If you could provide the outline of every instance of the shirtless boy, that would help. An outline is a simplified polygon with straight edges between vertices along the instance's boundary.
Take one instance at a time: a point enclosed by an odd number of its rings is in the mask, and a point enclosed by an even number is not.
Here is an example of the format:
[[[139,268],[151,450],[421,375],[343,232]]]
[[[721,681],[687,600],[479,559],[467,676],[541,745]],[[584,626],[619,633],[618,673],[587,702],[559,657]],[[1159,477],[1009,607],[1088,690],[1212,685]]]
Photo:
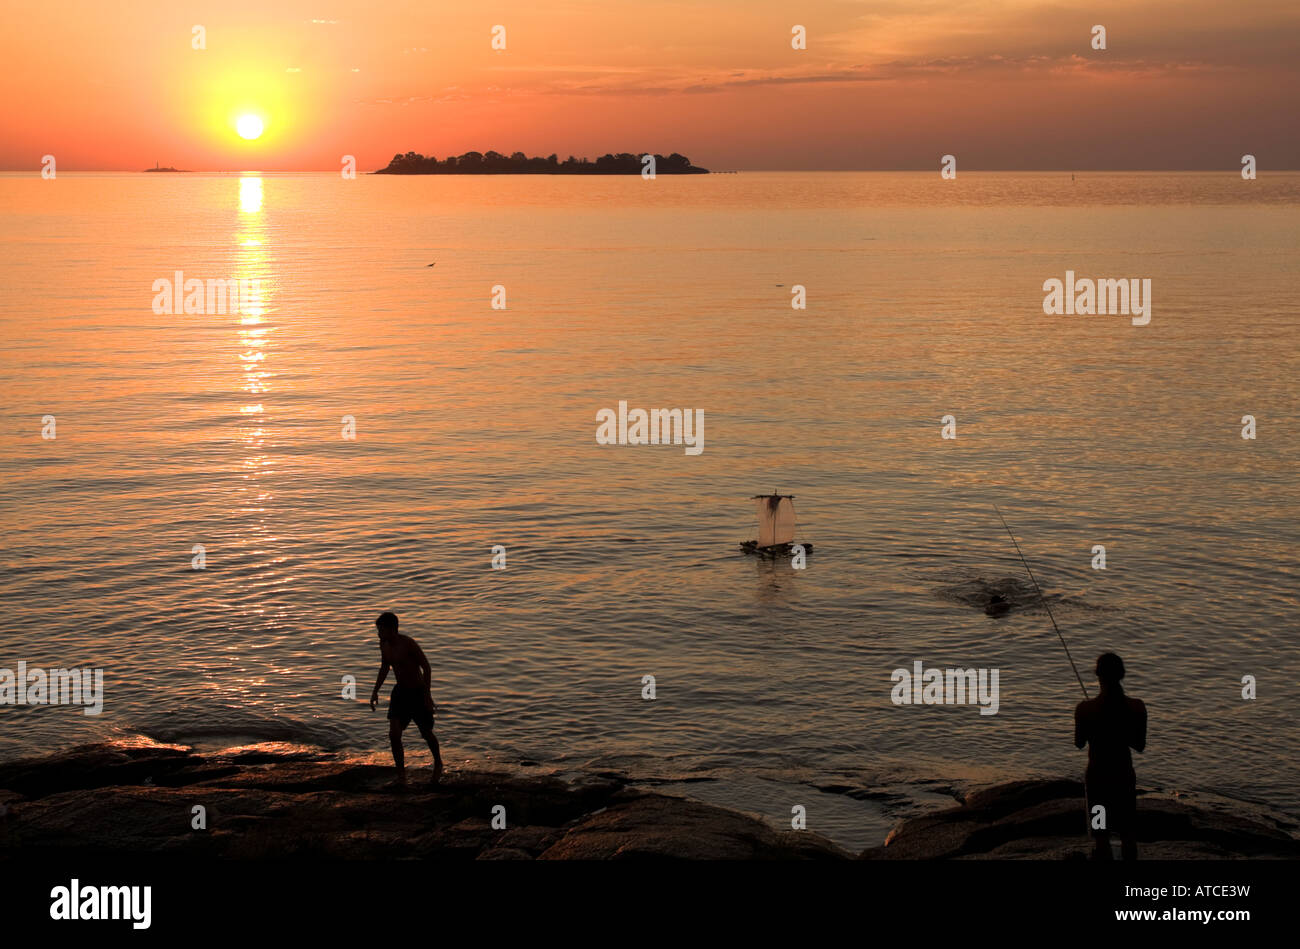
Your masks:
[[[393,612],[384,612],[376,620],[382,663],[369,705],[374,711],[379,700],[379,692],[391,668],[396,677],[387,712],[391,748],[400,781],[405,782],[404,755],[402,732],[413,719],[434,757],[433,783],[437,783],[443,771],[438,741],[433,731],[433,717],[436,707],[431,696],[431,669],[424,653],[413,639],[398,632],[398,619]]]

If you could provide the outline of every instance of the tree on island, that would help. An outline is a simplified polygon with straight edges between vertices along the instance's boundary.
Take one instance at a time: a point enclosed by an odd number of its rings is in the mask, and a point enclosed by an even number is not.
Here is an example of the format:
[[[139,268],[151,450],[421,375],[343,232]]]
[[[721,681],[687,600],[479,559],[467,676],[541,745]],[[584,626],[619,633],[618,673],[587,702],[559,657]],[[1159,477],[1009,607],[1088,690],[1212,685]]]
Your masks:
[[[381,174],[641,174],[643,154],[623,153],[603,155],[593,163],[584,158],[578,159],[571,155],[562,163],[556,153],[546,157],[529,157],[518,150],[508,157],[495,151],[484,153],[472,151],[440,161],[409,150],[405,155],[396,154],[387,167],[374,172]],[[709,170],[691,165],[687,157],[675,152],[668,156],[655,155],[655,174],[707,174]]]

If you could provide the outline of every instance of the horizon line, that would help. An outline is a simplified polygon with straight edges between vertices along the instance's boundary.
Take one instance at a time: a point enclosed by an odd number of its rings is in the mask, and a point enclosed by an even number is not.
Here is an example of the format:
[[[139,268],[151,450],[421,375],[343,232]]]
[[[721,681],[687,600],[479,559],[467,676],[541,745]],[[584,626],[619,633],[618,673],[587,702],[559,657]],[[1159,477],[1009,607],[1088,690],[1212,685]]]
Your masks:
[[[1193,173],[1222,172],[1226,174],[1240,174],[1240,166],[1215,166],[1198,168],[1083,168],[1059,167],[1037,168],[964,168],[959,173],[1039,173],[1102,174],[1125,173]],[[161,172],[154,169],[60,168],[61,173],[135,174],[249,174],[339,174],[338,168],[318,169],[305,168],[293,169],[178,169],[173,172]],[[931,168],[735,168],[709,169],[708,174],[749,172],[754,173],[939,173],[939,167]],[[499,177],[512,175],[522,177],[582,177],[576,175],[500,172],[489,173],[449,174],[395,174],[387,177]],[[41,167],[0,168],[0,174],[30,173],[35,177],[41,177]],[[1298,172],[1300,168],[1257,169],[1256,174]],[[659,177],[701,177],[697,175],[665,174]],[[357,176],[377,174],[378,169],[372,171],[358,171]],[[625,177],[637,175],[608,174],[597,177]]]

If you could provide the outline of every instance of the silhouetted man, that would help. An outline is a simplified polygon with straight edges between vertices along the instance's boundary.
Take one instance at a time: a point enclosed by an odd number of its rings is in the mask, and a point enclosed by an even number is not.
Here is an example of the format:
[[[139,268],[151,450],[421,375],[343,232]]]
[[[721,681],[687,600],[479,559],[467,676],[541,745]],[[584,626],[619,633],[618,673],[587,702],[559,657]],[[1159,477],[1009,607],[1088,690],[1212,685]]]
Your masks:
[[[1105,808],[1105,829],[1094,830],[1095,859],[1111,860],[1110,833],[1115,832],[1121,836],[1123,859],[1136,860],[1136,779],[1129,748],[1144,751],[1146,740],[1147,712],[1143,702],[1126,696],[1119,682],[1126,675],[1123,661],[1117,654],[1105,653],[1096,660],[1096,671],[1100,692],[1099,697],[1079,703],[1075,711],[1075,747],[1089,746],[1089,760],[1084,779],[1091,823],[1091,808],[1101,805]]]
[[[396,681],[391,695],[387,714],[391,747],[399,781],[405,781],[402,732],[413,719],[434,756],[433,782],[437,783],[443,770],[438,742],[433,730],[433,717],[436,707],[431,696],[431,669],[423,651],[413,639],[398,632],[398,619],[393,612],[384,612],[376,620],[382,663],[369,705],[373,711],[379,700],[379,692],[391,667]]]

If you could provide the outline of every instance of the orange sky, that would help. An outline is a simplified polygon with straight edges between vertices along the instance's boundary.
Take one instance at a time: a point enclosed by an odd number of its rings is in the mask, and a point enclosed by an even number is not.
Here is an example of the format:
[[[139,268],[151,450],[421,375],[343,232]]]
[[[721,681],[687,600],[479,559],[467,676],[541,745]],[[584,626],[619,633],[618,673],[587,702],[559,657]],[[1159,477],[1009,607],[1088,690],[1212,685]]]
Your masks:
[[[1,35],[0,169],[37,171],[44,154],[55,154],[59,170],[139,170],[155,162],[198,170],[338,170],[342,154],[355,154],[361,171],[382,167],[395,152],[412,150],[444,156],[471,150],[597,156],[609,151],[678,151],[713,169],[935,169],[942,154],[954,153],[961,169],[1238,169],[1242,153],[1256,154],[1261,171],[1299,168],[1300,4],[1295,1],[1060,0],[1056,2],[932,0],[672,0],[498,0],[347,3],[327,0],[228,0],[179,3],[148,0],[23,5]],[[244,110],[264,116],[267,132],[254,143],[239,139],[232,122]],[[807,27],[808,49],[791,50],[791,26]],[[1090,48],[1093,24],[1107,27],[1107,50]],[[491,28],[506,27],[506,50],[491,50]],[[205,27],[206,50],[191,49],[192,26]]]

